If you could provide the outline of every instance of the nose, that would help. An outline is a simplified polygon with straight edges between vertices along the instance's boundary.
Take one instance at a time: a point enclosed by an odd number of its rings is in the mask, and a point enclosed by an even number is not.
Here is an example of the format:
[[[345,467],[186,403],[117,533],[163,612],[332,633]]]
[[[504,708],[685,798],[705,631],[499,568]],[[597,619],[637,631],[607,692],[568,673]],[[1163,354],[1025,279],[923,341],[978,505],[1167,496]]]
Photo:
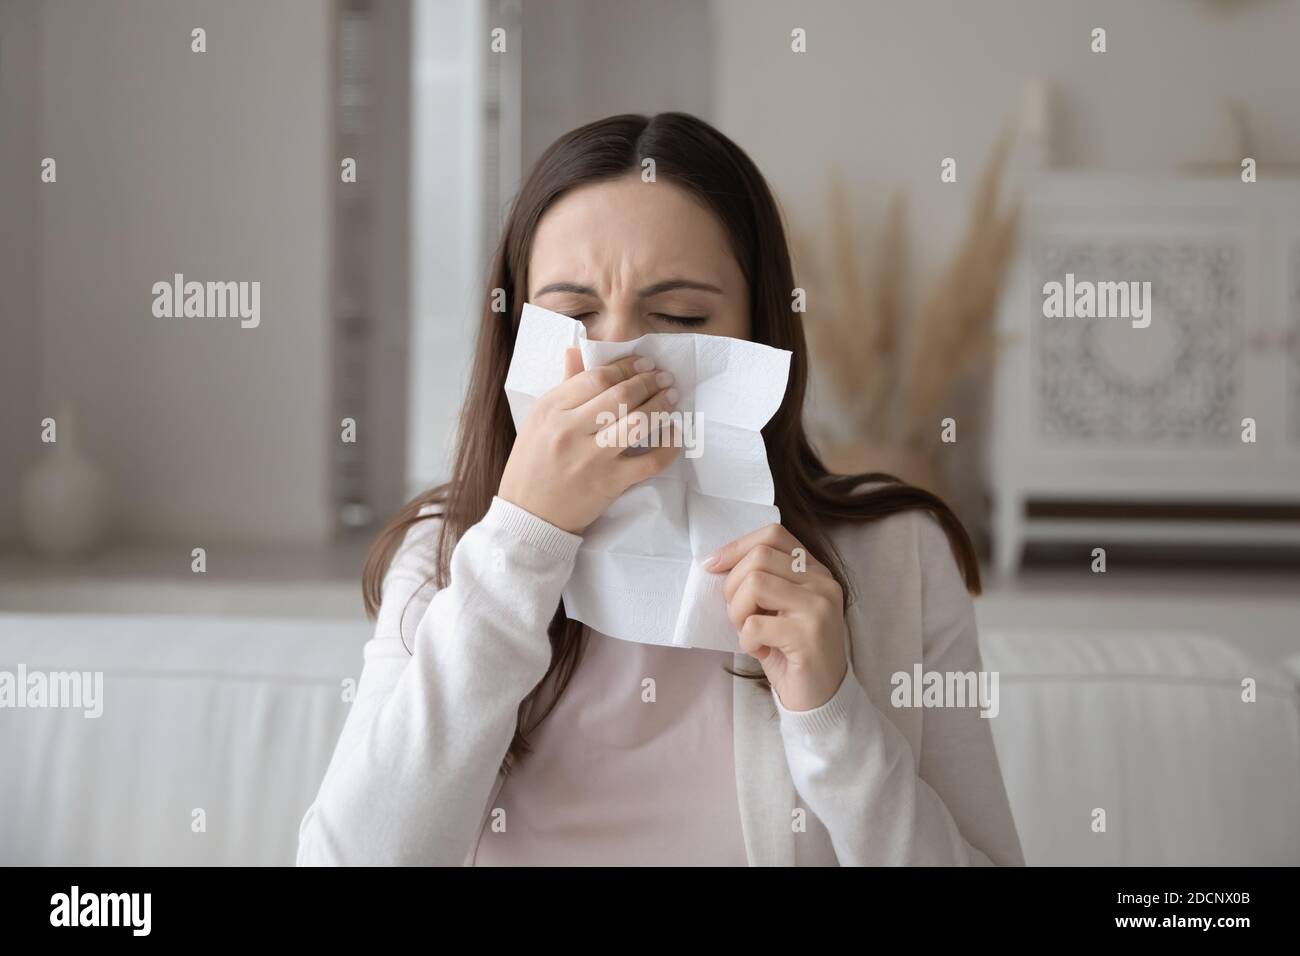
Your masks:
[[[636,309],[632,307],[608,307],[588,321],[586,327],[589,340],[613,342],[629,341],[640,337],[648,331]]]

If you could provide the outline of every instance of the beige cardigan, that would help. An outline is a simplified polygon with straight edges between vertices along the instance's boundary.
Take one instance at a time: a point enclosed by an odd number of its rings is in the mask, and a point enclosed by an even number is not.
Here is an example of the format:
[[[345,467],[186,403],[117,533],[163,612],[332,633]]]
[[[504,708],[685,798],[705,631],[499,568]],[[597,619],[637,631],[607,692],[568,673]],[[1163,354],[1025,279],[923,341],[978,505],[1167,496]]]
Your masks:
[[[851,668],[832,700],[812,711],[787,711],[773,693],[748,680],[733,683],[733,723],[736,788],[747,856],[751,865],[1024,865],[987,721],[973,708],[893,707],[891,678],[896,672],[981,670],[972,603],[941,528],[924,512],[908,512],[871,522],[830,531],[850,572],[856,597],[849,610]],[[356,698],[317,796],[300,824],[299,865],[369,863],[466,864],[503,783],[498,767],[514,730],[518,702],[541,680],[551,657],[546,630],[582,540],[498,498],[482,521],[466,533],[452,555],[450,586],[435,594],[421,585],[432,573],[436,518],[412,527],[388,574],[375,637],[369,642]],[[795,803],[812,810],[806,830],[791,824]],[[736,654],[735,669],[753,671],[757,662]]]

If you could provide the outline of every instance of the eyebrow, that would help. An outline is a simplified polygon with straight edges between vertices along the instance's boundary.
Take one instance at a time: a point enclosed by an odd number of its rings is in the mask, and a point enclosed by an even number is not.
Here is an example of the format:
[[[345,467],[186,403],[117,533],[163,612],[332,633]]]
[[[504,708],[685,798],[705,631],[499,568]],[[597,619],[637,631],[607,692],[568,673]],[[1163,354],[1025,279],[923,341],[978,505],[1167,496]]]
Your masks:
[[[636,294],[639,299],[649,298],[670,291],[684,289],[723,294],[723,290],[714,285],[694,280],[678,278],[661,281],[642,289]],[[567,293],[593,296],[597,294],[594,288],[570,282],[556,282],[544,286],[535,293],[534,298],[539,298],[543,295],[551,293]]]

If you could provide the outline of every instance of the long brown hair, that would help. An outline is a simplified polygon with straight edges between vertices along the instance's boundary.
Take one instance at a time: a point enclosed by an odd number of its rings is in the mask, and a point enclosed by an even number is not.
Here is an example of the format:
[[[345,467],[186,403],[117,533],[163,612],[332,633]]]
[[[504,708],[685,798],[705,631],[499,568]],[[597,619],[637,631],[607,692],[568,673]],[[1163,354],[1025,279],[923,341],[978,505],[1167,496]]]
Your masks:
[[[484,517],[497,490],[516,434],[503,388],[527,291],[527,269],[535,230],[546,209],[575,187],[641,171],[643,159],[653,158],[657,175],[682,187],[713,211],[723,226],[750,290],[752,340],[792,352],[786,399],[763,430],[782,525],[834,574],[845,594],[846,606],[853,600],[853,587],[825,529],[835,522],[866,522],[907,510],[927,510],[943,526],[971,594],[980,593],[979,569],[970,538],[952,511],[938,497],[883,473],[848,476],[830,475],[804,433],[802,415],[808,370],[805,340],[800,318],[790,307],[794,277],[778,206],[757,167],[736,144],[702,120],[684,113],[662,113],[654,116],[620,115],[587,124],[560,137],[543,153],[513,203],[491,266],[470,382],[460,421],[456,456],[449,482],[420,495],[400,509],[374,542],[364,567],[362,583],[366,612],[374,618],[380,605],[383,577],[408,529],[418,521],[440,518],[433,587],[446,588],[450,555],[463,533]],[[585,640],[585,626],[566,618],[561,601],[548,629],[553,658],[544,678],[521,703],[514,737],[502,763],[504,771],[530,750],[527,736],[550,713],[578,665]],[[529,720],[541,690],[550,681],[555,688],[548,707],[534,720]],[[494,290],[504,290],[506,310],[493,310]],[[732,674],[768,685],[763,673],[743,674],[727,669]],[[417,512],[432,503],[437,513],[423,516]]]

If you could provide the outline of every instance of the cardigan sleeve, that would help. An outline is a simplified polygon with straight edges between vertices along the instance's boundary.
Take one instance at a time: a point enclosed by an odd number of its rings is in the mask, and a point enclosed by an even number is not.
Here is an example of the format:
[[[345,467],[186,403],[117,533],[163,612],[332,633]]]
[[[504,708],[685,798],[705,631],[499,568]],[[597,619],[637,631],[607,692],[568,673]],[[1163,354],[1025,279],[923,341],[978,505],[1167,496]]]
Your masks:
[[[513,736],[520,702],[542,681],[552,656],[547,630],[571,571],[581,539],[502,499],[495,498],[484,518],[463,535],[451,554],[449,586],[420,601],[432,572],[436,519],[413,525],[385,577],[375,636],[364,646],[364,662],[355,697],[316,797],[300,822],[297,865],[406,864],[462,865],[473,845],[499,768]],[[417,621],[411,641],[403,640],[402,620]]]
[[[840,865],[1024,865],[1022,850],[1009,805],[989,723],[977,707],[924,707],[919,768],[907,737],[872,703],[851,666],[835,695],[820,707],[806,711],[786,710],[774,692],[787,759],[798,793],[827,828]],[[922,587],[923,672],[980,672],[982,668],[973,604],[942,529],[928,514],[917,513],[917,545]]]

